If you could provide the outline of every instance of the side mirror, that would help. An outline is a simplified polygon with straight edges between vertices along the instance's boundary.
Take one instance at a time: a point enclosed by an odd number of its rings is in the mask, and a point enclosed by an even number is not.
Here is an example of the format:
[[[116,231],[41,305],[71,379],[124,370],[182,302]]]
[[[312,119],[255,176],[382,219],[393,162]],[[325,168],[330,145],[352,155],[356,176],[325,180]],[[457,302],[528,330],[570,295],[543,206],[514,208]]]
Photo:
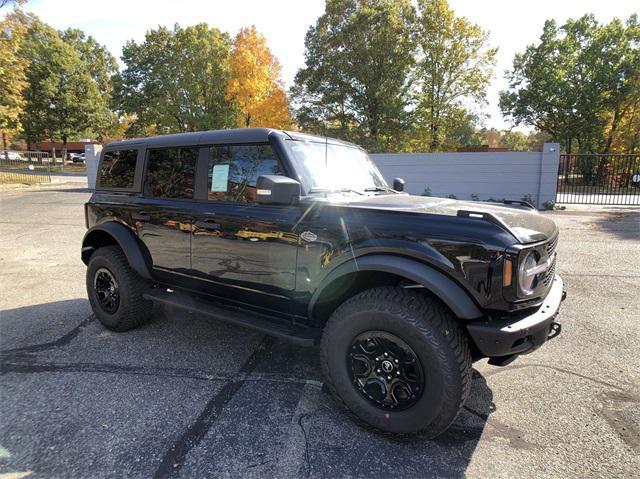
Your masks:
[[[256,185],[256,202],[262,204],[273,204],[290,205],[298,203],[301,193],[301,186],[299,182],[293,179],[284,176],[274,175],[263,175],[258,177]]]
[[[397,191],[403,191],[405,182],[404,181],[402,178],[394,178],[393,183],[393,189]]]

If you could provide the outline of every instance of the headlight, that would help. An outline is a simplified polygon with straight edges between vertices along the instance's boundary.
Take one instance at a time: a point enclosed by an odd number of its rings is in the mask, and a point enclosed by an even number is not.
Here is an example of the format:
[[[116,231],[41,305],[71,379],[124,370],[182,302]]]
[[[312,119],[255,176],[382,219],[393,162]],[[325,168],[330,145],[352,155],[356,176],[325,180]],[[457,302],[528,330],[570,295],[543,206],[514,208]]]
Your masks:
[[[538,265],[535,251],[529,251],[523,258],[519,265],[518,272],[518,282],[521,292],[525,295],[531,295],[536,285],[536,276],[546,269],[546,264]]]

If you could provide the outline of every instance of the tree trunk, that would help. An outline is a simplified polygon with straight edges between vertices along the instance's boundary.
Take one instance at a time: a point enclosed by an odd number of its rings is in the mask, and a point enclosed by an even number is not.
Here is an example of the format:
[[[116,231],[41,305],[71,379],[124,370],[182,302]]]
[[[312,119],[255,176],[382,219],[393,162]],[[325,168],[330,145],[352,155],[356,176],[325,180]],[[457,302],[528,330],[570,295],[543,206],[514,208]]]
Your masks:
[[[8,150],[7,143],[7,136],[5,131],[3,131],[2,134],[3,147],[4,155],[5,160],[8,161],[8,153],[7,148]]]
[[[608,156],[601,156],[598,163],[596,174],[596,184],[599,185],[603,182],[603,178],[606,167],[610,159],[608,155],[612,144],[614,135],[617,129],[620,119],[620,115],[618,109],[615,109],[614,115],[609,133],[607,139],[604,150],[605,151],[599,152],[607,155]]]
[[[66,162],[67,152],[67,135],[63,133],[62,138],[63,142],[62,149],[62,162],[61,171],[64,172],[64,167]]]

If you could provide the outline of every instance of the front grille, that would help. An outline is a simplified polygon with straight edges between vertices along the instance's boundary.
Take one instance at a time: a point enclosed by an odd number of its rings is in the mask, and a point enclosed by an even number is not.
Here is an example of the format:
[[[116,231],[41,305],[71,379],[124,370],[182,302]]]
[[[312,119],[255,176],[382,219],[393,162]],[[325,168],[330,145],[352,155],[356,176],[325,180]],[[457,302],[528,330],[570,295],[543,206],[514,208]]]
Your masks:
[[[547,287],[553,279],[555,275],[556,260],[556,256],[554,256],[553,259],[552,263],[550,267],[545,274],[543,281],[543,282]]]
[[[556,235],[553,239],[546,244],[546,249],[547,255],[548,257],[552,257],[552,256],[555,251],[557,244],[559,236],[560,235]]]
[[[551,265],[545,274],[542,280],[542,282],[547,288],[555,276],[556,260],[557,256],[556,252],[556,248],[558,241],[559,236],[557,233],[556,236],[543,246],[546,253],[547,257],[552,259]]]

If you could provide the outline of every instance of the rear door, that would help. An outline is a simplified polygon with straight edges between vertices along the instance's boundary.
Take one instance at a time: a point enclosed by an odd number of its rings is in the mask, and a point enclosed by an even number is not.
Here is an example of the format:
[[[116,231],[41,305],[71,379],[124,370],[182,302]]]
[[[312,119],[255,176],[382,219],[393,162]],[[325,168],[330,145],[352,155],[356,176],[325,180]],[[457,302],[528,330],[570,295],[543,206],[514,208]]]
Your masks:
[[[276,310],[281,313],[296,314],[300,312],[292,298],[294,293],[296,257],[300,237],[292,231],[301,214],[301,208],[297,206],[261,205],[256,203],[256,181],[259,175],[286,175],[284,168],[269,144],[246,144],[242,145],[223,145],[207,147],[201,154],[201,164],[198,174],[203,196],[195,208],[192,239],[192,273],[201,280],[200,287],[206,291],[254,306]]]
[[[191,267],[190,260],[191,231],[193,218],[191,209],[193,204],[195,187],[195,173],[199,151],[199,147],[150,148],[147,153],[142,196],[132,217],[138,235],[150,252],[154,273],[159,279],[188,274]]]

